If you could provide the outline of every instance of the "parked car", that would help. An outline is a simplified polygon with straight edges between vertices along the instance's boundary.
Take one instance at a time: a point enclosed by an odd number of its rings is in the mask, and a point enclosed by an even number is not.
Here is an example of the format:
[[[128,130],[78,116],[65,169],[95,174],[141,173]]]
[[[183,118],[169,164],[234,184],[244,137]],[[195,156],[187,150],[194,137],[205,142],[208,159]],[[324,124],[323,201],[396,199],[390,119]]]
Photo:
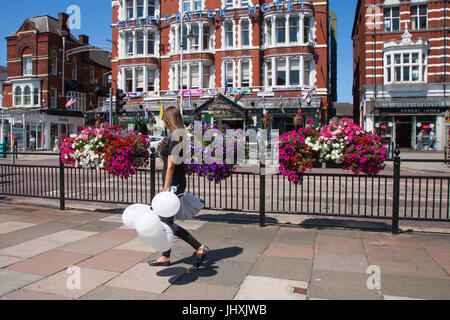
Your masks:
[[[150,142],[150,148],[154,148],[155,150],[157,149],[160,142],[162,141],[163,137],[161,136],[149,136],[148,138]]]

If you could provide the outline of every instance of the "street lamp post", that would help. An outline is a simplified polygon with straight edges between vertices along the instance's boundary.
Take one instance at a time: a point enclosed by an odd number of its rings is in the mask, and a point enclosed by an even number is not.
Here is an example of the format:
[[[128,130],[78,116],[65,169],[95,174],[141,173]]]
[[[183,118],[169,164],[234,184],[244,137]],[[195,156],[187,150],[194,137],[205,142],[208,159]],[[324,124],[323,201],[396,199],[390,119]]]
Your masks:
[[[180,60],[180,88],[180,112],[183,117],[183,53],[184,49],[183,38],[183,26],[184,16],[189,13],[187,12],[182,12],[181,16],[180,25],[180,40],[181,38],[180,45],[181,49]],[[186,36],[187,39],[191,38],[193,35],[189,32]]]

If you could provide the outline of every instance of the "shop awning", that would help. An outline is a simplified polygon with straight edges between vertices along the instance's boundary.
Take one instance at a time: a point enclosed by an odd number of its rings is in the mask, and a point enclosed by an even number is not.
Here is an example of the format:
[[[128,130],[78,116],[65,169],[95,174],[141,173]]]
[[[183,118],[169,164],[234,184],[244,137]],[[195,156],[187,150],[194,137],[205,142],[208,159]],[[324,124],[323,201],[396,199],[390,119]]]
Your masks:
[[[379,100],[375,101],[375,109],[393,109],[416,108],[440,108],[444,109],[446,108],[450,108],[450,99],[440,98],[411,98],[403,99],[399,98],[397,99],[384,100]]]

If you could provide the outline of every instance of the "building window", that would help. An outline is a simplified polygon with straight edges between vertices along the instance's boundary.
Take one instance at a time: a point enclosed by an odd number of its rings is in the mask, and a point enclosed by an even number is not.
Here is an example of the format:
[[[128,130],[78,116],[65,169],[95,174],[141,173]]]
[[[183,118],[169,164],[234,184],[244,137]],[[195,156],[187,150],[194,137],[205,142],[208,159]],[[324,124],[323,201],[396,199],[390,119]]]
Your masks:
[[[56,52],[53,52],[51,62],[51,72],[53,76],[57,76],[58,68],[57,63],[58,65],[58,60]]]
[[[22,91],[21,87],[17,86],[15,89],[14,94],[14,104],[15,106],[19,106],[22,105]]]
[[[23,74],[24,76],[28,75],[32,75],[32,57],[24,57],[23,60]]]
[[[246,7],[250,4],[249,1],[250,0],[240,0],[241,6],[242,7]]]
[[[311,19],[309,17],[305,17],[304,20],[304,42],[307,43],[312,39],[310,35],[311,35]]]
[[[190,10],[190,0],[183,0],[183,12],[189,12]]]
[[[125,79],[126,91],[129,92],[133,92],[133,74],[132,69],[126,69],[125,74]]]
[[[285,29],[286,25],[285,18],[277,18],[276,21],[277,43],[284,43],[286,40],[286,31]]]
[[[104,75],[103,78],[103,86],[106,88],[108,84],[108,78],[109,76],[108,75]]]
[[[305,60],[304,63],[304,85],[309,86],[311,85],[310,79],[311,69],[311,61],[309,60]]]
[[[400,30],[400,7],[390,7],[388,8],[384,8],[384,21],[385,31],[396,31]]]
[[[188,50],[188,41],[187,36],[188,32],[187,28],[183,28],[182,37],[182,50],[184,51]]]
[[[211,67],[208,65],[204,65],[203,68],[203,87],[206,88],[210,88],[210,77]]]
[[[56,88],[52,88],[51,90],[50,107],[52,108],[56,108],[57,106],[57,90]]]
[[[23,104],[26,105],[30,105],[31,103],[31,90],[29,86],[25,86],[23,94]]]
[[[272,21],[270,20],[269,19],[266,23],[266,30],[265,34],[266,38],[265,37],[266,43],[266,45],[270,45],[272,40]]]
[[[129,19],[133,19],[134,17],[134,9],[133,0],[127,0],[126,3],[127,18]]]
[[[93,66],[91,66],[90,73],[90,80],[91,84],[95,84],[95,67]]]
[[[148,0],[148,16],[154,16],[155,12],[155,0]]]
[[[38,88],[34,88],[33,97],[33,105],[38,105],[40,104],[39,99],[39,90]]]
[[[182,72],[182,89],[187,89],[188,87],[188,80],[187,69],[187,65],[183,65]]]
[[[247,20],[243,20],[241,24],[241,34],[242,46],[249,46],[250,44],[249,33],[250,35],[249,29],[250,31],[249,21]]]
[[[225,24],[225,46],[228,47],[233,47],[233,23],[230,21],[226,21]]]
[[[137,70],[136,68],[136,92],[143,92],[144,90],[144,81],[143,70],[142,68],[138,68]]]
[[[146,54],[153,55],[155,52],[155,33],[151,32],[149,32],[148,35],[148,53]]]
[[[191,64],[190,69],[190,88],[195,89],[201,88],[200,87],[200,82],[199,65],[197,64]]]
[[[132,56],[133,54],[133,34],[130,32],[128,32],[125,34],[126,38],[126,44],[127,54],[128,56]]]
[[[197,25],[192,25],[191,28],[191,33],[193,36],[192,35],[190,46],[191,44],[191,50],[197,51],[199,48],[199,26]]]
[[[77,80],[78,78],[78,63],[76,58],[74,58],[72,68],[72,78],[73,80]]]
[[[290,62],[290,71],[289,69],[290,75],[290,85],[300,85],[300,63],[299,59],[291,59]]]
[[[144,17],[144,0],[137,0],[136,3],[137,11],[137,15],[138,19],[140,17]]]
[[[84,93],[76,92],[72,91],[68,91],[66,98],[68,102],[71,98],[76,100],[74,104],[70,107],[72,110],[76,110],[84,112],[86,111],[86,94]],[[90,97],[90,101],[92,102],[93,100],[93,96],[91,92]]]
[[[200,0],[194,0],[194,11],[198,11],[202,10],[202,1]]]
[[[205,50],[209,50],[209,44],[211,35],[210,34],[210,26],[204,26],[203,29],[203,49]]]
[[[420,61],[422,55],[418,52],[407,52],[403,53],[386,54],[386,64],[385,68],[386,76],[386,82],[390,83],[395,82],[416,82],[421,81],[420,77],[422,74],[422,82],[424,78],[425,80],[425,75],[424,71],[426,70],[425,61],[425,56],[423,61]]]
[[[427,29],[427,5],[425,4],[426,5],[421,5],[411,6],[411,13],[410,11],[411,17],[411,29],[414,30],[418,30]]]
[[[225,0],[225,7],[228,8],[233,8],[234,6],[234,0]]]
[[[267,73],[266,86],[272,87],[272,64],[271,60],[267,61],[266,62],[266,75]]]
[[[298,17],[290,17],[289,19],[289,23],[290,31],[289,29],[290,37],[290,42],[297,42],[298,40],[299,22],[299,21]]]
[[[136,31],[137,41],[137,54],[141,55],[144,54],[144,35],[143,31],[138,31],[137,33]]]
[[[226,78],[226,82],[224,81],[224,85],[226,84],[227,87],[230,88],[234,86],[234,70],[233,61],[225,61],[224,64],[224,79]]]
[[[276,85],[278,86],[282,86],[286,85],[286,64],[284,59],[279,59],[281,60],[276,60]]]
[[[240,87],[250,87],[250,65],[249,61],[241,61],[241,82]]]
[[[153,69],[148,69],[147,72],[147,85],[148,91],[155,91],[155,70]]]

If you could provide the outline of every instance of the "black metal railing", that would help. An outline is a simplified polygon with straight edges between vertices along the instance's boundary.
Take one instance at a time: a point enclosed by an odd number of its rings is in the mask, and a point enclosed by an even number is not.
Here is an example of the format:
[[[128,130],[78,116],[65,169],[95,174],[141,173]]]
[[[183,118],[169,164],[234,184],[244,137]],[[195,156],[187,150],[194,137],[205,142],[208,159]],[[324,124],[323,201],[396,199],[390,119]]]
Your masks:
[[[304,175],[302,184],[295,185],[279,174],[266,174],[263,165],[255,172],[242,172],[238,170],[229,178],[217,184],[195,175],[188,177],[187,191],[205,200],[206,209],[254,213],[260,215],[260,225],[265,226],[265,213],[277,213],[388,219],[392,219],[392,229],[395,234],[399,229],[399,220],[415,220],[450,221],[450,175],[428,176],[400,175],[401,162],[444,162],[444,160],[419,159],[421,160],[401,159],[397,149],[393,159],[393,173],[374,176],[358,175],[342,173],[308,173]],[[153,154],[150,160],[150,169],[141,169],[126,181],[103,170],[89,170],[63,165],[60,156],[59,165],[13,164],[0,163],[0,194],[5,195],[55,199],[60,200],[60,209],[64,211],[67,200],[123,204],[150,203],[155,194],[162,191],[162,171],[156,169],[156,160]]]

